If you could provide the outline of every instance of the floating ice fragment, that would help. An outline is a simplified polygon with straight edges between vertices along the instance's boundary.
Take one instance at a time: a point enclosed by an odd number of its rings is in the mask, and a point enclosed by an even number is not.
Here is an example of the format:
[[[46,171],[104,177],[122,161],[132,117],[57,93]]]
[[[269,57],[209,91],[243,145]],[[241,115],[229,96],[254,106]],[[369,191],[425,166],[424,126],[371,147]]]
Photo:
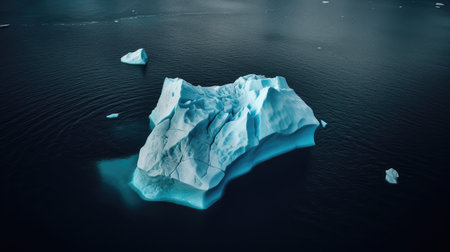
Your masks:
[[[110,119],[119,117],[119,113],[112,113],[114,114],[107,115],[107,116],[105,117]]]
[[[221,197],[224,187],[229,180],[249,172],[255,165],[276,156],[298,148],[314,146],[314,133],[319,124],[311,109],[288,85],[284,77],[267,78],[260,75],[249,75],[239,78],[233,83],[220,86],[203,87],[194,86],[179,78],[172,79],[166,78],[156,107],[149,116],[151,132],[140,151],[136,169],[129,184],[144,200],[161,201],[168,201],[200,209],[207,208]]]
[[[397,184],[397,179],[399,176],[398,172],[395,169],[391,168],[387,170],[386,171],[386,176],[385,178],[388,183],[393,184]]]
[[[330,2],[328,1],[322,1],[323,4],[328,4]]]
[[[0,24],[0,28],[6,28],[10,26],[10,24]]]
[[[317,50],[321,50],[322,48],[323,47],[319,46],[318,45]]]
[[[436,1],[435,6],[445,6],[445,4],[438,2],[437,3]]]
[[[140,65],[144,65],[147,63],[148,59],[148,57],[144,49],[142,47],[134,52],[130,52],[122,57],[121,58],[121,62],[129,64]]]
[[[114,23],[119,23],[119,20],[114,20]]]
[[[323,128],[325,128],[327,124],[325,121],[321,120],[320,121],[320,122]]]

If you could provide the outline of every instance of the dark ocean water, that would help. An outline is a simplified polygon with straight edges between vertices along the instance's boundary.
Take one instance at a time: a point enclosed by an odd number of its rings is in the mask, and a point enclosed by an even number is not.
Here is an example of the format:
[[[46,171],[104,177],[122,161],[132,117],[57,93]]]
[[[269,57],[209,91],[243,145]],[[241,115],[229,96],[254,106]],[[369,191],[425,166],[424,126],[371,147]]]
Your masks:
[[[102,250],[121,251],[210,250],[333,251],[448,250],[450,198],[449,172],[450,58],[450,2],[438,10],[432,1],[330,1],[329,5],[316,1],[180,1],[107,0],[99,1],[14,1],[1,1],[0,23],[11,23],[11,27],[0,30],[0,149],[3,162],[1,166],[1,246],[10,250]],[[155,106],[165,77],[180,77],[194,84],[209,85],[230,83],[240,76],[250,73],[285,76],[289,84],[328,126],[316,132],[316,146],[293,151],[260,164],[247,174],[229,183],[222,199],[208,209],[203,211],[163,202],[144,202],[124,193],[126,187],[117,188],[114,174],[127,174],[121,167],[133,168],[133,160],[149,133],[147,116]],[[120,64],[120,56],[141,47],[146,48],[150,61],[146,68]],[[384,181],[385,170],[393,166],[400,174],[399,185],[390,185]],[[122,113],[117,120],[105,120],[105,115],[117,112]]]

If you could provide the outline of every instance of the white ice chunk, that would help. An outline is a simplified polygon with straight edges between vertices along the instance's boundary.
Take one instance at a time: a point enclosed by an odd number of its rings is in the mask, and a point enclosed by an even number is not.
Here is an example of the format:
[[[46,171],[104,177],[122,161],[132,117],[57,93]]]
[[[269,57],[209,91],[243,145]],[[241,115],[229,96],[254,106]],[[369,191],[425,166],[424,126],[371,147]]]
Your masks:
[[[323,128],[325,128],[327,124],[325,121],[321,120],[320,121],[320,122]]]
[[[0,24],[0,28],[6,28],[10,26],[10,24]]]
[[[119,117],[119,113],[112,113],[114,114],[110,114],[105,117],[110,119]]]
[[[174,79],[166,78],[156,107],[149,116],[151,131],[144,146],[140,150],[138,162],[130,184],[140,195],[143,199],[169,201],[202,209],[206,208],[220,198],[225,184],[231,179],[250,171],[253,166],[275,156],[295,149],[314,145],[314,133],[319,124],[311,109],[287,84],[286,80],[282,77],[267,78],[259,75],[249,75],[238,78],[234,83],[219,86],[204,87],[194,86],[179,78]]]
[[[328,4],[330,2],[328,1],[322,1],[323,4]]]
[[[445,4],[438,2],[437,3],[436,1],[435,6],[445,6]]]
[[[147,63],[148,59],[148,57],[144,49],[142,47],[134,52],[130,52],[125,55],[122,57],[121,58],[121,62],[129,64],[140,65],[144,65]]]
[[[398,172],[395,169],[391,168],[387,170],[386,171],[386,176],[385,178],[388,183],[393,184],[397,184],[397,179],[399,176]]]

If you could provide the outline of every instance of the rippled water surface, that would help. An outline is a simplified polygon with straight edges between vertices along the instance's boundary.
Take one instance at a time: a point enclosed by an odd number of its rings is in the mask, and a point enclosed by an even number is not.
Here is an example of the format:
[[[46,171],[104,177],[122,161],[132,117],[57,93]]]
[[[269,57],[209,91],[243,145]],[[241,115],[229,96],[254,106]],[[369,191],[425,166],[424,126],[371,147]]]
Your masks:
[[[443,246],[449,235],[449,189],[450,29],[450,2],[438,9],[432,1],[332,1],[326,5],[319,1],[175,1],[86,1],[47,1],[4,1],[0,9],[0,23],[11,23],[9,28],[0,29],[0,145],[3,163],[1,169],[2,246],[20,249],[46,250],[56,247],[66,250],[106,250],[216,249],[247,250],[260,247],[269,250],[328,251],[342,250],[375,251],[395,249],[409,250]],[[125,168],[132,171],[136,155],[149,133],[147,116],[155,106],[165,77],[180,77],[193,84],[214,85],[229,83],[248,73],[285,76],[290,85],[328,126],[316,132],[316,146],[293,151],[263,163],[228,185],[223,198],[207,210],[201,211],[163,202],[143,202],[118,185],[127,180]],[[150,61],[146,68],[120,64],[120,56],[141,47],[146,49]],[[399,185],[388,185],[384,179],[385,170],[393,166],[400,174]],[[120,113],[119,119],[107,120],[105,116],[112,113]]]

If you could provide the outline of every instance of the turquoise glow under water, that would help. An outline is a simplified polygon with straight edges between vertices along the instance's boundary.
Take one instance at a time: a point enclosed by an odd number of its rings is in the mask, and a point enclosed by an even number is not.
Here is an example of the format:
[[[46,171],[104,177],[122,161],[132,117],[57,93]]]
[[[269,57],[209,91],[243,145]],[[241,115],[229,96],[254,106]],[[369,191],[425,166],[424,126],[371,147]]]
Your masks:
[[[259,145],[240,157],[227,168],[227,173],[221,182],[215,187],[209,190],[200,190],[176,180],[162,177],[149,177],[139,169],[133,171],[136,167],[138,154],[125,158],[105,160],[98,162],[98,167],[104,183],[116,189],[123,199],[126,204],[133,207],[140,203],[136,193],[144,200],[149,201],[166,201],[198,209],[206,209],[222,197],[227,183],[233,179],[249,172],[256,165],[274,157],[290,151],[297,148],[309,147],[314,145],[314,135],[317,125],[305,127],[290,135],[273,135],[267,138]],[[149,190],[143,193],[135,187],[145,187]]]
[[[132,207],[138,205],[141,201],[137,195],[134,192],[128,185],[132,173],[136,166],[138,155],[134,155],[124,158],[110,159],[104,160],[97,162],[97,166],[103,182],[106,185],[116,190],[122,198],[123,202]]]

